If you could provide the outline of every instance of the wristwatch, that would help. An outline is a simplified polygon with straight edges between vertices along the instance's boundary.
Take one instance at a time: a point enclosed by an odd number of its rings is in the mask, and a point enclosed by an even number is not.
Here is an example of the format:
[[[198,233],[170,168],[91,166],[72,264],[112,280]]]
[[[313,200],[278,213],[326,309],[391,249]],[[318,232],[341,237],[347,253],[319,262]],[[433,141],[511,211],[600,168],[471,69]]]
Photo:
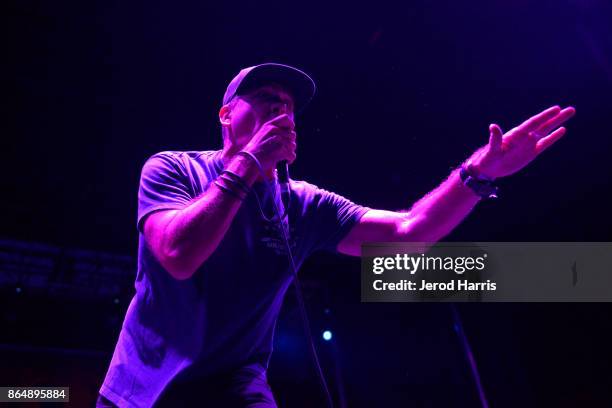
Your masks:
[[[460,170],[460,177],[463,184],[471,189],[479,196],[484,199],[493,199],[498,198],[498,187],[494,185],[492,180],[482,177],[475,176],[471,170],[469,166],[463,165]]]

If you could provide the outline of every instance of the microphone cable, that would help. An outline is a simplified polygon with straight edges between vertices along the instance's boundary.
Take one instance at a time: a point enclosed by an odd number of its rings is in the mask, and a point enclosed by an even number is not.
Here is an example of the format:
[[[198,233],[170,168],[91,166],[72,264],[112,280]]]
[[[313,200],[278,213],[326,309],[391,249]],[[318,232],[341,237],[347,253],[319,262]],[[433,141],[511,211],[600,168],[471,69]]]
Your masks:
[[[288,211],[289,203],[287,202],[287,207],[282,215],[277,202],[276,185],[282,190],[282,186],[277,182],[271,185],[264,181],[268,190],[271,194],[275,212],[278,219],[278,226],[282,233],[282,237],[287,251],[288,258],[294,278],[293,283],[303,326],[309,345],[310,353],[316,369],[321,386],[323,388],[327,403],[328,408],[334,408],[333,400],[330,393],[328,385],[321,367],[319,358],[317,353],[305,304],[302,287],[298,275],[298,271],[289,241],[288,220]],[[262,167],[258,159],[252,154],[243,150],[246,154],[254,160],[258,167],[261,175],[265,178]],[[255,196],[262,216],[267,222],[273,222],[264,214],[257,192],[253,190]],[[287,216],[287,230],[283,220]],[[289,183],[287,181],[287,189],[290,190]]]
[[[305,331],[310,347],[311,355],[327,400],[328,407],[333,408],[334,407],[332,398],[323,372],[320,363],[311,330],[311,328],[303,296],[303,291],[299,280],[297,267],[290,246],[288,232],[285,228],[276,199],[273,200],[276,213],[279,218],[279,226],[281,230],[294,276],[294,280],[293,282],[296,296],[303,324],[303,330]]]

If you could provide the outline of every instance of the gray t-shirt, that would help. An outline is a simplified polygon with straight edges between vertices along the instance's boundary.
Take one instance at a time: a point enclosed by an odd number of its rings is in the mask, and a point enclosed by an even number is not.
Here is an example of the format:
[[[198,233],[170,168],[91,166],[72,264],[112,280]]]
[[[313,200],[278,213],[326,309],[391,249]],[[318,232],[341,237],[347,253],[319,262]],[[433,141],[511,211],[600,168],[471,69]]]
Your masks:
[[[269,219],[273,214],[273,199],[283,209],[277,184],[272,181],[255,183],[252,191],[241,206],[227,233],[215,251],[191,278],[180,281],[175,279],[161,266],[145,243],[143,225],[145,218],[153,212],[168,209],[181,209],[202,194],[223,169],[220,151],[197,152],[162,152],[151,157],[143,167],[138,198],[138,228],[139,232],[138,269],[135,283],[136,293],[128,308],[111,363],[100,393],[120,407],[150,407],[174,378],[196,378],[247,366],[253,366],[265,371],[272,351],[274,329],[286,290],[294,279],[276,217],[270,223],[261,216],[261,209]],[[311,253],[317,250],[336,251],[336,246],[368,209],[355,204],[343,197],[302,181],[290,180],[291,191],[288,218],[292,251],[298,268]]]

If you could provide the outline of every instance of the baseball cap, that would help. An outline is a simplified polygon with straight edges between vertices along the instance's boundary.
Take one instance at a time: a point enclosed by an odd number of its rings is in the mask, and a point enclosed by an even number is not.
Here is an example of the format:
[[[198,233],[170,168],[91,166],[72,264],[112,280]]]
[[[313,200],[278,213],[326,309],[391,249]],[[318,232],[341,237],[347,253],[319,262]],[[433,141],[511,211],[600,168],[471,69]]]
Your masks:
[[[296,68],[287,65],[275,63],[266,63],[242,69],[230,82],[223,97],[223,105],[227,104],[234,96],[242,94],[258,86],[273,83],[277,83],[285,88],[290,92],[294,99],[295,107],[295,111],[300,111],[306,106],[315,94],[316,86],[312,78],[304,72]]]

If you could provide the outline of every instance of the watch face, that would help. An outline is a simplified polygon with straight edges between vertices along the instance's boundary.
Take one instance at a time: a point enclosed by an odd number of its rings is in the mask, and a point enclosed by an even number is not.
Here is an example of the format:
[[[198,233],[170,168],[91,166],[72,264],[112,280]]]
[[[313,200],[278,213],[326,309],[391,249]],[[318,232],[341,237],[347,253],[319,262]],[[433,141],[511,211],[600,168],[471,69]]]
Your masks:
[[[464,180],[464,184],[474,191],[478,195],[483,198],[497,198],[498,188],[492,184],[492,182],[484,180],[480,180],[468,175]]]

